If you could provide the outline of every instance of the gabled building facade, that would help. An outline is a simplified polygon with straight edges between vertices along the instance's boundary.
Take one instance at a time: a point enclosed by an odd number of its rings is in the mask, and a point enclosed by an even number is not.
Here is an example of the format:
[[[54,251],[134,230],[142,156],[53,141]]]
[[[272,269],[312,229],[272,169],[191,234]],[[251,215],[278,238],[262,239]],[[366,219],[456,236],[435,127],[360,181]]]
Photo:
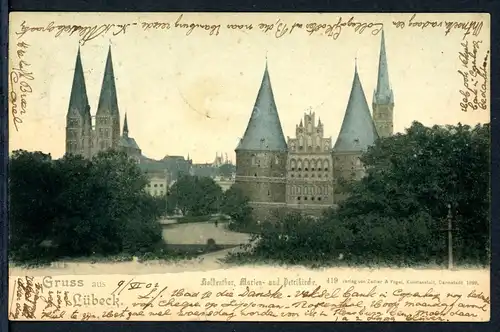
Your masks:
[[[293,138],[288,137],[287,186],[287,207],[302,210],[315,210],[323,208],[327,208],[333,204],[332,159],[332,141],[331,137],[324,137],[324,127],[320,119],[316,122],[316,115],[312,112],[304,114],[303,120],[301,119],[300,124],[296,125],[295,134]]]

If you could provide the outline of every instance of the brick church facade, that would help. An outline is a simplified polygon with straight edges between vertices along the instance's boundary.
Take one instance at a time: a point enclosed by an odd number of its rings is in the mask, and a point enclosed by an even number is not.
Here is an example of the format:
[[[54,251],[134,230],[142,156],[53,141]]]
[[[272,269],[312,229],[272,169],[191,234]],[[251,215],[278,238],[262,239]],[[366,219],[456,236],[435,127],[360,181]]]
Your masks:
[[[250,201],[255,219],[261,221],[271,218],[274,210],[295,210],[318,216],[326,208],[333,207],[346,196],[339,189],[339,179],[360,179],[364,174],[364,168],[359,159],[363,152],[380,137],[393,135],[394,97],[389,81],[384,32],[382,30],[377,84],[373,97],[371,112],[363,89],[356,64],[349,98],[341,128],[334,145],[331,137],[324,137],[324,125],[319,118],[316,123],[316,113],[308,112],[296,127],[295,137],[285,140],[273,92],[267,62],[256,101],[245,132],[236,149],[236,175],[235,184],[241,188]]]

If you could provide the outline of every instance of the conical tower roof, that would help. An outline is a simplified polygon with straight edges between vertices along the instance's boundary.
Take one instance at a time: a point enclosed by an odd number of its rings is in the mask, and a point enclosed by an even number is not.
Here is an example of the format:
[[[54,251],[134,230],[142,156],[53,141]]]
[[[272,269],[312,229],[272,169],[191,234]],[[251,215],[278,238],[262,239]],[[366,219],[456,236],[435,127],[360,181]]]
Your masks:
[[[68,110],[73,109],[78,110],[80,114],[83,118],[90,117],[90,107],[89,105],[84,76],[82,63],[81,59],[80,48],[78,48],[73,80],[72,85]]]
[[[286,151],[287,147],[274,98],[269,75],[267,63],[266,64],[265,71],[254,107],[244,135],[235,151],[243,150],[262,151]]]
[[[127,115],[125,112],[125,116],[123,128],[123,135],[124,137],[128,137],[128,132],[129,134],[128,127]]]
[[[342,125],[336,142],[334,148],[334,152],[357,152],[366,150],[368,146],[373,145],[378,136],[362,86],[356,66],[352,86],[348,103]]]
[[[383,29],[381,35],[381,42],[379,58],[379,63],[376,89],[374,92],[373,103],[378,104],[389,104],[394,103],[393,96],[393,92],[390,86],[388,70],[388,66],[386,53],[385,42],[385,37]]]
[[[112,60],[111,49],[111,45],[109,48],[106,62],[104,75],[101,88],[98,106],[97,112],[105,110],[110,110],[111,114],[115,114],[119,112],[118,107],[116,88],[115,83],[115,79]]]

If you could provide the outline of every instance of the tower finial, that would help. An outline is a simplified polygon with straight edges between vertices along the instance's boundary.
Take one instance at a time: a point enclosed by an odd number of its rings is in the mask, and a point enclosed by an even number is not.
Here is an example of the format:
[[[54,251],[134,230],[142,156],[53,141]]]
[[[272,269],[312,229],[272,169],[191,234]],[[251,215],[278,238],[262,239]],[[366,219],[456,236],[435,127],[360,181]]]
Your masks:
[[[124,123],[123,128],[123,136],[127,138],[128,136],[129,131],[128,128],[127,113],[125,113]]]

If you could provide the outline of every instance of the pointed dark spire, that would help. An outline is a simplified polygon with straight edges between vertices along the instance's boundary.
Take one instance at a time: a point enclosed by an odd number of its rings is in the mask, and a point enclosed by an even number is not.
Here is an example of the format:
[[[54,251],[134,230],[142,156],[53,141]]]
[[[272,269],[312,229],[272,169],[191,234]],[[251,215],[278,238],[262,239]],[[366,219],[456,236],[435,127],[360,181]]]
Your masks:
[[[128,137],[129,132],[128,127],[127,114],[125,113],[124,123],[123,128],[123,135],[124,137]]]
[[[86,88],[82,63],[81,59],[80,46],[78,49],[73,79],[68,110],[75,109],[79,112],[82,117],[86,118],[87,116],[90,117],[90,108]]]
[[[236,149],[237,150],[268,151],[286,151],[287,147],[274,98],[268,70],[267,59],[266,60],[265,71],[254,107],[244,135]]]
[[[104,75],[102,83],[98,106],[97,112],[105,110],[109,110],[112,114],[116,114],[119,112],[118,107],[116,88],[115,83],[115,79],[112,60],[111,50],[111,46],[109,46]]]
[[[322,125],[320,117],[318,119],[318,126],[321,126]]]
[[[379,58],[379,64],[377,81],[377,85],[376,89],[374,93],[373,102],[375,104],[393,104],[393,93],[390,84],[389,79],[387,58],[386,54],[384,30],[382,30],[381,35],[381,42]]]
[[[336,142],[334,148],[334,152],[353,152],[364,151],[368,146],[373,144],[378,137],[376,130],[370,111],[357,70],[357,65],[355,65],[355,72],[349,99],[342,125]]]

